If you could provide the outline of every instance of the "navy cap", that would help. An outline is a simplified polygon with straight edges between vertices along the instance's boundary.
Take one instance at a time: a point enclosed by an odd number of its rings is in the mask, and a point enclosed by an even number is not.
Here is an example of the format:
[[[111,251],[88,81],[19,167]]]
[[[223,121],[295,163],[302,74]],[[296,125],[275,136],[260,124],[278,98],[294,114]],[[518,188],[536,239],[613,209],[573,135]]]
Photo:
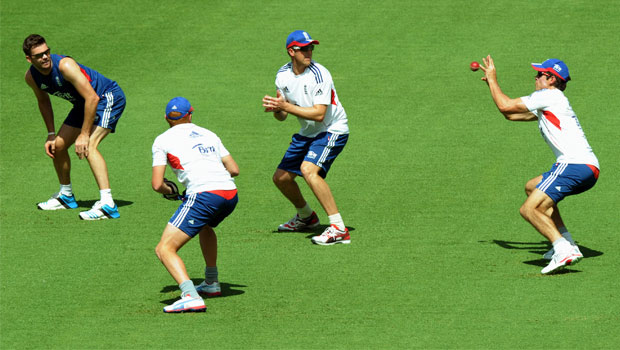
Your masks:
[[[564,62],[558,59],[548,59],[542,63],[533,63],[531,64],[534,69],[538,71],[545,72],[550,72],[564,81],[570,80],[570,77],[568,68]]]
[[[312,44],[319,44],[319,41],[312,39],[308,33],[302,30],[297,30],[291,33],[287,36],[286,47],[287,49],[293,46],[303,47]]]
[[[193,108],[188,100],[182,97],[176,97],[171,99],[169,103],[167,104],[166,109],[166,118],[173,120],[178,120],[193,112]],[[172,117],[168,115],[172,112],[179,112],[182,114],[178,117]]]

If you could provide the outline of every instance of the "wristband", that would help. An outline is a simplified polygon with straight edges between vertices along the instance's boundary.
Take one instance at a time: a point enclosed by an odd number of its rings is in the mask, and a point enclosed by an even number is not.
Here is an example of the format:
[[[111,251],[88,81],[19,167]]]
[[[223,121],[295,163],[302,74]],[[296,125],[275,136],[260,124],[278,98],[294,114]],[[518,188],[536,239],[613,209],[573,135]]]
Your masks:
[[[55,132],[48,132],[48,136],[55,135]]]

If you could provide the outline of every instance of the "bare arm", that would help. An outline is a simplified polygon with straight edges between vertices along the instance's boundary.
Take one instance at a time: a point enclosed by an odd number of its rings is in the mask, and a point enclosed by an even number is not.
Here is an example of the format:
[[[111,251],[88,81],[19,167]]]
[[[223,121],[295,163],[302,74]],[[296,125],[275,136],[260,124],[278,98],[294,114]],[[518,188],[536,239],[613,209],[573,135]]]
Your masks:
[[[221,158],[222,162],[227,171],[230,173],[231,177],[235,177],[239,175],[239,168],[237,164],[231,155],[229,155]]]
[[[64,57],[59,64],[59,69],[64,78],[72,84],[84,100],[84,119],[80,135],[77,138],[75,144],[75,150],[80,160],[88,156],[88,147],[96,112],[97,105],[99,101],[99,97],[84,74],[83,75],[77,63],[69,57]]]
[[[166,165],[161,165],[159,166],[154,166],[152,169],[152,189],[156,192],[163,194],[171,194],[175,191],[163,182],[165,173]]]
[[[25,79],[26,83],[30,86],[34,93],[38,103],[38,107],[48,131],[48,135],[45,144],[45,149],[46,153],[49,157],[54,158],[55,148],[55,134],[50,133],[55,133],[54,116],[50,99],[48,94],[37,86],[29,70],[26,72]]]
[[[520,98],[512,99],[503,93],[497,81],[495,66],[490,55],[483,59],[483,64],[480,68],[484,71],[485,75],[482,80],[487,82],[493,99],[499,111],[503,114],[506,119],[513,121],[530,121],[538,119],[534,113],[530,112]]]
[[[327,109],[327,105],[318,104],[311,107],[301,107],[287,102],[278,89],[276,98],[268,95],[263,98],[263,107],[265,107],[265,112],[273,112],[275,118],[281,121],[285,120],[289,113],[301,118],[314,121],[322,122],[324,118]]]

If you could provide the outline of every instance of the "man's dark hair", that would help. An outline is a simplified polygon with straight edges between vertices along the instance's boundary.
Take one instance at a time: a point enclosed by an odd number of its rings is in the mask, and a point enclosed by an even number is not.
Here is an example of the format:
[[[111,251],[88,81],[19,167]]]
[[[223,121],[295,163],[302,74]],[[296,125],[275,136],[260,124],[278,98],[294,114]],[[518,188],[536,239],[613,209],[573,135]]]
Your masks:
[[[552,85],[556,88],[562,91],[564,91],[566,88],[567,82],[571,80],[570,76],[569,78],[568,76],[566,80],[563,80],[557,76],[555,75],[554,74],[555,79],[555,83]]]
[[[40,35],[36,34],[30,34],[24,41],[23,46],[23,50],[26,55],[29,56],[31,55],[31,50],[32,48],[46,43],[45,39]]]

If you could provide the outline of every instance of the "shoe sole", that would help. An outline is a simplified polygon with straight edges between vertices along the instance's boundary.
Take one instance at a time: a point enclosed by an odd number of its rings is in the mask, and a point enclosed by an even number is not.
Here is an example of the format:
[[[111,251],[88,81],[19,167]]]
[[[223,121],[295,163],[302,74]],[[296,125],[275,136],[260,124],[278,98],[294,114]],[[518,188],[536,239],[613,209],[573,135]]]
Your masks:
[[[313,244],[326,246],[338,244],[349,244],[352,242],[349,240],[341,240],[339,241],[331,242],[327,243],[319,242],[312,241]]]
[[[558,267],[552,270],[542,273],[546,275],[561,271],[562,270],[566,267],[569,266],[577,264],[583,257],[584,256],[576,256],[571,259],[567,260],[565,264]]]
[[[199,294],[204,296],[211,297],[217,297],[221,296],[222,293],[220,292],[213,293],[209,293],[202,291],[198,291]]]
[[[206,307],[202,307],[200,308],[190,308],[181,310],[167,311],[164,310],[163,312],[166,313],[182,313],[201,312],[206,312]]]

